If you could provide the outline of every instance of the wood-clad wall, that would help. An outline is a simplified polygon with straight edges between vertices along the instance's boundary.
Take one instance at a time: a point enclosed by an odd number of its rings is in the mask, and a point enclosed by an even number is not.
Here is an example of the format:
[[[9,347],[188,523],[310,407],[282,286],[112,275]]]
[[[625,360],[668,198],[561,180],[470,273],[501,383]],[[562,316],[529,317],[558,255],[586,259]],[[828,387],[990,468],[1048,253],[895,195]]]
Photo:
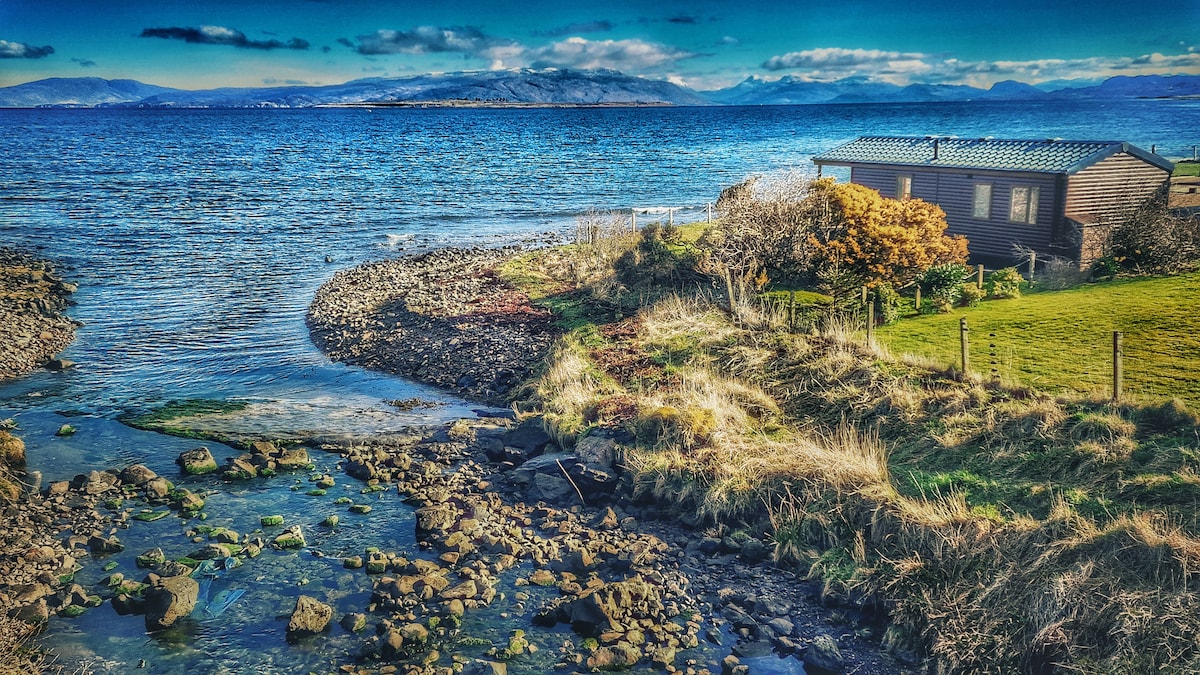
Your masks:
[[[1058,252],[1050,246],[1056,230],[1054,220],[1061,211],[1055,209],[1056,191],[1056,178],[1050,174],[999,172],[969,172],[933,171],[919,167],[895,167],[853,166],[851,172],[851,182],[878,190],[885,197],[896,197],[896,176],[904,174],[912,175],[912,197],[939,204],[946,213],[948,225],[947,233],[966,236],[971,254],[995,257],[1015,257],[1014,243],[1043,253]],[[1011,189],[1016,186],[1040,188],[1036,224],[1009,222]],[[974,185],[984,183],[992,185],[990,218],[984,219],[973,218]]]
[[[1065,216],[1084,223],[1108,223],[1153,197],[1169,179],[1169,172],[1126,153],[1118,153],[1095,164],[1071,176],[1068,181]]]

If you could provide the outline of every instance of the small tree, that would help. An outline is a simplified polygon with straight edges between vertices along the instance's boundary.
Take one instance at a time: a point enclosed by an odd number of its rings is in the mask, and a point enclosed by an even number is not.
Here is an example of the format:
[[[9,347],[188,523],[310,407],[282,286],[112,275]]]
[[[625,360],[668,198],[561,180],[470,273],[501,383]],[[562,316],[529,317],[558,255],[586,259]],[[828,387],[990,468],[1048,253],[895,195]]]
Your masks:
[[[812,212],[827,211],[831,216],[810,230],[810,258],[819,278],[823,279],[835,297],[842,297],[863,285],[870,287],[885,283],[900,286],[914,282],[931,266],[966,263],[967,243],[962,236],[947,236],[945,214],[939,206],[917,199],[895,200],[882,197],[877,191],[855,184],[841,184],[826,180],[814,183],[809,200],[824,202],[823,208],[811,207]]]
[[[1162,196],[1147,202],[1124,216],[1111,227],[1106,248],[1111,259],[1123,268],[1139,274],[1171,274],[1200,268],[1200,216],[1175,213],[1169,209],[1166,197]]]

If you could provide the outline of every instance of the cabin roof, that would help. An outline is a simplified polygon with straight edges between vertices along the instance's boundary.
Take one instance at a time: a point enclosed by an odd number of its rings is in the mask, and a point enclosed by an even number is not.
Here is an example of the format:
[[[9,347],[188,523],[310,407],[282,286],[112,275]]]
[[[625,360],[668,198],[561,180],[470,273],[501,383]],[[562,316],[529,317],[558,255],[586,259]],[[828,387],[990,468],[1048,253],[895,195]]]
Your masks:
[[[1009,140],[986,138],[864,136],[814,157],[813,162],[819,165],[852,165],[863,164],[939,168],[991,170],[1059,174],[1073,174],[1117,153],[1126,152],[1167,171],[1173,171],[1172,163],[1156,155],[1121,141],[1074,141],[1054,139],[1032,140]]]

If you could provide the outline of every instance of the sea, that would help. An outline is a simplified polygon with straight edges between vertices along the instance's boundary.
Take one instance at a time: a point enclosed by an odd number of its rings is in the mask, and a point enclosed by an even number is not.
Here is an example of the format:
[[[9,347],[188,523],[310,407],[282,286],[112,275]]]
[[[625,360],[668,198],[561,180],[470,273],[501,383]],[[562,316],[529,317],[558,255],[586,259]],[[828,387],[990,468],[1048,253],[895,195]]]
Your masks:
[[[168,110],[80,109],[0,110],[0,245],[28,248],[55,262],[62,276],[80,286],[68,315],[82,323],[74,343],[61,355],[78,365],[62,373],[40,372],[0,386],[0,420],[12,419],[27,445],[30,466],[48,481],[138,461],[175,476],[174,456],[199,442],[129,429],[116,418],[187,399],[237,399],[252,404],[238,421],[249,432],[280,438],[301,433],[374,433],[486,413],[479,405],[414,382],[330,362],[310,343],[303,317],[316,288],[342,268],[446,246],[545,245],[570,238],[576,219],[593,211],[640,211],[639,220],[703,221],[722,189],[753,175],[816,174],[811,157],[864,134],[1127,141],[1171,159],[1192,158],[1200,139],[1200,100],[1121,101],[996,102],[680,108]],[[358,528],[354,537],[326,536],[321,557],[278,559],[294,576],[246,572],[237,581],[251,590],[220,622],[205,622],[172,637],[148,636],[137,618],[116,617],[107,604],[76,619],[53,619],[42,640],[67,664],[88,662],[96,672],[125,672],[145,658],[152,672],[276,672],[330,669],[345,661],[346,638],[288,648],[281,636],[293,597],[313,583],[339,599],[339,611],[362,611],[370,581],[340,571],[339,556],[371,546],[412,547],[411,514],[398,500],[379,497],[382,515]],[[280,487],[206,484],[215,520],[251,532],[264,509],[294,518],[315,517],[313,507],[283,480]],[[133,574],[132,557],[157,542],[171,541],[171,554],[186,554],[188,524],[175,517],[123,530],[129,550],[110,559]],[[80,581],[99,581],[101,560],[80,571]],[[54,435],[67,422],[77,430],[71,437]],[[538,672],[536,667],[512,663],[511,672]],[[388,402],[421,399],[415,410]],[[323,459],[320,468],[336,471],[334,459]]]

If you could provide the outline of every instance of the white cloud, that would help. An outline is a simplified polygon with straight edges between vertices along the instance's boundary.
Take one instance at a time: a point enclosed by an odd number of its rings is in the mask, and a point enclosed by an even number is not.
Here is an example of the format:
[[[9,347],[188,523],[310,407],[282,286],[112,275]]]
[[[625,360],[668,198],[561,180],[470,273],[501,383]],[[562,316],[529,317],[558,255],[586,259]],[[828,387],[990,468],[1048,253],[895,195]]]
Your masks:
[[[788,53],[770,58],[761,65],[764,69],[785,73],[808,80],[827,81],[860,76],[901,85],[917,82],[967,84],[984,88],[998,81],[1012,79],[1033,83],[1064,79],[1094,79],[1122,75],[1163,74],[1200,74],[1200,54],[1192,47],[1185,53],[1170,55],[1156,53],[1133,57],[1096,57],[1076,59],[1048,59],[1017,61],[967,61],[940,54],[859,49],[821,48]]]
[[[606,68],[634,72],[650,70],[672,65],[678,61],[696,56],[681,49],[635,39],[595,41],[577,37],[527,50],[522,56],[531,67],[563,67],[589,69]]]

